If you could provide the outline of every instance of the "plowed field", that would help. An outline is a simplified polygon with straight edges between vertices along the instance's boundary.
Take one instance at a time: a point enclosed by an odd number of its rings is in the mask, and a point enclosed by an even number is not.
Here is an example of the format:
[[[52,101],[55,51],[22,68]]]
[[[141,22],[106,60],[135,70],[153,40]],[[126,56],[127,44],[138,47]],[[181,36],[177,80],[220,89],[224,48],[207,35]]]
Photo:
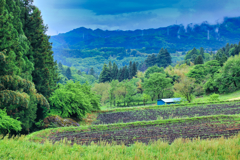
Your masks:
[[[175,123],[166,123],[150,125],[137,125],[139,126],[134,125],[125,127],[121,127],[114,129],[116,130],[111,129],[107,129],[99,131],[93,129],[89,131],[85,132],[81,132],[67,131],[59,133],[56,133],[48,138],[54,142],[60,141],[65,138],[73,143],[89,145],[92,142],[96,143],[100,141],[106,141],[110,144],[113,140],[118,144],[123,143],[128,146],[135,143],[136,141],[148,144],[152,140],[156,140],[161,139],[166,140],[171,144],[175,139],[180,137],[185,138],[193,139],[198,137],[202,139],[211,138],[215,138],[223,136],[228,137],[234,135],[240,131],[240,126],[239,121],[236,121],[232,118],[224,117],[226,118],[220,118],[208,117],[210,118],[197,119],[190,121],[183,121]]]
[[[116,112],[110,112],[99,114],[97,118],[97,121],[92,124],[108,124],[121,122],[124,123],[139,121],[147,121],[156,120],[160,118],[163,119],[169,119],[176,118],[201,116],[216,115],[220,115],[222,114],[227,115],[240,114],[240,102],[235,103],[219,104],[203,105],[191,107],[190,106],[186,107],[172,107],[156,109],[149,109],[132,111]]]

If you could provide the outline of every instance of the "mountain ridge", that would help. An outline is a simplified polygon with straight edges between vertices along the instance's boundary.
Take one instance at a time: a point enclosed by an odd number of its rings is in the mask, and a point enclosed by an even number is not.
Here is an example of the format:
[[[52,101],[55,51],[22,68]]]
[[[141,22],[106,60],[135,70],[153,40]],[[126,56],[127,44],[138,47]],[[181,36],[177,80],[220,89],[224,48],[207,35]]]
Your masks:
[[[188,50],[194,47],[198,48],[203,47],[212,50],[218,49],[226,45],[226,43],[238,43],[240,35],[240,17],[235,17],[233,18],[225,18],[223,22],[217,24],[211,25],[206,21],[200,24],[193,24],[191,23],[186,26],[182,25],[176,25],[176,24],[165,27],[160,27],[156,29],[151,28],[149,29],[141,29],[122,31],[124,30],[106,30],[96,29],[94,30],[83,27],[76,28],[68,32],[59,34],[50,38],[50,40],[53,44],[53,48],[78,49],[91,49],[105,47],[121,47],[133,49],[140,49],[144,47],[150,50],[156,48],[152,50],[157,50],[161,48],[165,48],[177,50]]]

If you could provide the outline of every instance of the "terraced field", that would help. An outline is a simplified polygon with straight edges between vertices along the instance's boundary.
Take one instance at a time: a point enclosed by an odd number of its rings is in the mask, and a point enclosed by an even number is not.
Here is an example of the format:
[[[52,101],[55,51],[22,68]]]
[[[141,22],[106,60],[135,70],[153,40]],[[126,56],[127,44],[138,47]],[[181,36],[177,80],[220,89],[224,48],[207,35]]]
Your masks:
[[[229,115],[240,114],[240,102],[236,102],[238,103],[219,104],[203,105],[195,106],[181,107],[183,106],[161,108],[157,109],[133,110],[135,111],[112,112],[102,113],[98,115],[97,120],[92,124],[106,124],[122,122],[125,123],[129,122],[142,121],[147,121],[161,119],[170,119],[175,118],[194,117],[198,116],[217,115],[222,115],[220,114]]]
[[[61,128],[49,129],[35,133],[29,136],[28,139],[32,141],[37,141],[43,143],[47,139],[51,140],[55,143],[64,139],[69,140],[72,145],[73,143],[89,145],[92,143],[99,143],[101,140],[109,143],[124,144],[128,146],[138,141],[143,143],[148,144],[152,141],[160,139],[165,140],[171,143],[177,138],[185,138],[189,139],[198,138],[202,139],[223,137],[229,137],[237,134],[240,130],[240,102],[234,102],[236,103],[214,104],[210,105],[188,106],[166,107],[155,109],[149,109],[130,111],[112,112],[100,113],[93,125],[76,127]]]

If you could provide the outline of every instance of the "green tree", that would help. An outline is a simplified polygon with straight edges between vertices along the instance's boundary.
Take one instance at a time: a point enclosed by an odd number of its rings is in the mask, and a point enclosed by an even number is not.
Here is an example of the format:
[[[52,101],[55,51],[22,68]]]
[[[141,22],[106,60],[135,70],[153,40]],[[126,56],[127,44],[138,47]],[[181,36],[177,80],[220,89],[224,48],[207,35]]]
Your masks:
[[[124,72],[124,79],[129,79],[129,70],[127,66],[126,66],[123,68]]]
[[[143,95],[142,93],[142,97],[144,105],[145,107],[145,104],[151,97],[148,95],[144,93]]]
[[[49,109],[49,105],[45,97],[37,93],[35,86],[32,82],[32,78],[31,74],[33,70],[33,64],[30,60],[32,58],[28,55],[29,45],[28,41],[21,28],[22,25],[19,16],[20,12],[18,7],[19,1],[11,1],[0,0],[0,27],[1,25],[0,34],[0,52],[0,61],[0,109],[6,108],[7,115],[14,119],[20,118],[18,119],[22,124],[22,129],[21,133],[28,133],[32,128],[38,115],[44,116]]]
[[[110,72],[109,69],[105,63],[104,64],[101,74],[100,72],[99,81],[99,83],[110,82],[111,78],[110,76]]]
[[[78,75],[82,75],[81,71],[79,69],[77,72]]]
[[[165,73],[164,70],[164,68],[162,67],[160,68],[155,65],[156,66],[150,67],[148,68],[145,73],[145,78],[149,78],[151,74],[156,73]]]
[[[186,98],[189,103],[193,100],[194,96],[193,93],[194,95],[195,89],[195,83],[194,79],[186,77],[187,76],[183,76],[183,78],[182,76],[179,82],[175,82],[174,87],[175,92],[181,95],[185,98]]]
[[[9,133],[13,130],[17,132],[22,130],[21,123],[21,122],[15,119],[14,119],[7,115],[6,110],[7,109],[2,110],[1,108],[0,111],[0,120],[1,118],[0,125],[0,136],[1,134],[6,135],[8,133]]]
[[[95,74],[95,72],[92,66],[89,73],[89,75],[93,75],[94,77]]]
[[[220,70],[221,78],[218,80],[220,81],[219,88],[219,92],[221,93],[225,93],[232,92],[240,88],[240,66],[240,55],[235,55],[234,57],[230,57],[226,62],[223,67],[221,71]]]
[[[23,1],[22,8],[25,8],[21,11],[23,11],[22,15],[24,19],[23,24],[23,28],[24,32],[30,43],[30,51],[29,56],[34,58],[29,59],[34,63],[34,66],[35,69],[32,74],[34,84],[36,85],[36,89],[48,99],[53,91],[56,89],[57,82],[59,81],[57,70],[57,64],[58,63],[54,62],[53,57],[52,44],[49,42],[50,36],[47,36],[46,32],[48,28],[48,27],[44,25],[41,15],[41,13],[37,7],[33,5],[32,6],[32,1]]]
[[[166,74],[160,73],[154,73],[152,74],[151,74],[149,79],[145,79],[143,84],[144,92],[145,92],[151,96],[153,100],[156,95],[158,99],[163,98],[164,92],[173,85],[171,83],[172,80],[170,78],[166,78]]]
[[[205,59],[204,52],[204,48],[202,46],[200,49],[200,55],[201,55],[203,59]]]
[[[112,74],[111,74],[114,80],[115,78],[115,80],[118,79],[117,77],[118,73],[118,67],[114,61],[113,65]]]
[[[203,58],[202,55],[199,55],[199,57],[198,55],[196,59],[195,57],[194,63],[195,65],[200,64],[204,64]]]
[[[132,68],[132,77],[136,76],[137,72],[137,66],[135,62],[134,61]]]
[[[109,91],[110,105],[111,108],[112,104],[115,106],[116,106],[116,97],[117,99],[116,91],[119,84],[119,81],[117,80],[112,80],[110,84],[111,87]]]
[[[74,83],[73,81],[68,81],[66,85],[59,84],[59,89],[55,90],[53,94],[50,98],[51,109],[50,110],[50,114],[53,114],[58,115],[65,118],[66,117],[78,118],[81,119],[85,114],[90,112],[99,110],[100,105],[98,96],[93,93],[90,88],[92,88],[87,84],[82,85],[78,82]]]
[[[169,51],[168,53],[167,49],[164,49],[162,47],[158,54],[156,60],[158,66],[160,67],[164,67],[164,68],[168,66],[172,63],[171,61],[171,57]]]
[[[66,71],[66,77],[70,80],[72,77],[72,75],[70,67],[68,67]]]

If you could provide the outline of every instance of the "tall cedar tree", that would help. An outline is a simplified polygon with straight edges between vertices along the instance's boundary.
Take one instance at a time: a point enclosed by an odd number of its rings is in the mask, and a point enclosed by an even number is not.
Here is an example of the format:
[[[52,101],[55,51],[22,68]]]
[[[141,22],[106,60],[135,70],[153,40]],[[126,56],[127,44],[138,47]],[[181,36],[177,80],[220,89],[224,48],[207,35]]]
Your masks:
[[[100,74],[99,79],[99,83],[109,82],[110,80],[110,72],[108,67],[107,64],[104,63],[104,65],[101,73]]]
[[[110,60],[109,63],[109,67],[108,65],[110,77],[110,82],[113,78],[112,71],[112,64]]]
[[[8,115],[15,119],[19,116],[18,120],[22,122],[22,133],[26,133],[30,131],[30,129],[34,123],[36,118],[37,104],[41,107],[43,107],[46,112],[49,108],[48,100],[40,94],[38,94],[33,83],[31,81],[31,76],[30,74],[33,69],[33,65],[26,56],[29,48],[28,46],[28,42],[22,30],[21,31],[22,24],[20,18],[20,12],[19,5],[20,1],[16,0],[17,1],[8,0],[6,4],[6,0],[0,0],[0,27],[1,25],[0,34],[0,53],[0,110],[5,108]]]
[[[42,18],[39,9],[31,4],[33,2],[26,0],[24,0],[24,4],[23,6],[25,7],[23,15],[25,15],[24,27],[24,31],[31,44],[30,49],[30,55],[34,56],[33,57],[33,61],[35,69],[32,74],[33,77],[33,81],[36,86],[37,91],[43,95],[48,99],[55,89],[57,88],[56,85],[59,79],[58,76],[56,64],[57,66],[57,64],[53,59],[52,43],[49,42],[50,37],[46,35],[46,32],[48,28],[47,26],[44,26]]]
[[[72,77],[71,70],[69,66],[66,71],[66,77],[70,80]]]
[[[204,48],[202,46],[200,49],[200,55],[201,55],[203,59],[205,59],[204,52]]]
[[[136,75],[137,71],[137,66],[135,62],[134,61],[132,68],[132,77],[134,77]]]
[[[118,81],[121,82],[123,79],[122,73],[122,69],[121,67],[118,71],[117,76]]]
[[[129,71],[128,69],[129,73],[129,79],[131,79],[133,75],[133,71],[132,64],[133,66],[132,61],[130,61],[129,64]]]
[[[129,70],[127,66],[127,64],[124,68],[124,79],[129,79]]]
[[[116,80],[117,78],[118,80],[117,74],[118,76],[118,67],[116,63],[114,61],[113,66],[112,72],[111,76],[112,74],[112,79]]]

